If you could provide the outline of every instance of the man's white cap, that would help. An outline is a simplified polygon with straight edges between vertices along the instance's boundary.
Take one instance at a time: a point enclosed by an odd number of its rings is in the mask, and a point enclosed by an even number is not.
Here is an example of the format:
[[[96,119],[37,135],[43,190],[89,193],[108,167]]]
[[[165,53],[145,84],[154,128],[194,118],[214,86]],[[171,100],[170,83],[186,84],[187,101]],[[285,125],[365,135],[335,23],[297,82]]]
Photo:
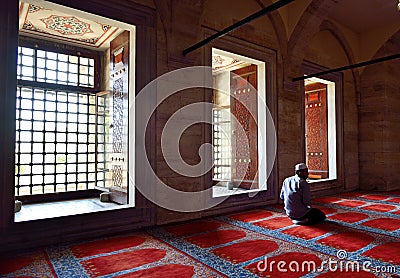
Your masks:
[[[308,169],[307,165],[304,163],[300,163],[296,165],[295,166],[295,171],[306,169]]]

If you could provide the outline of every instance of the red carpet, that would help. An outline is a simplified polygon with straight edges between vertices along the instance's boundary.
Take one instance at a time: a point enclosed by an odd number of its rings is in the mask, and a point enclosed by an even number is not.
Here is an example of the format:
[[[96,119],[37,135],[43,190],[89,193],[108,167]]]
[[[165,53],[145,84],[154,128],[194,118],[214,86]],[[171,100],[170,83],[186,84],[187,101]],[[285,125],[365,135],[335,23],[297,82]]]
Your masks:
[[[260,277],[270,277],[291,278],[295,278],[300,277],[309,272],[308,267],[308,263],[302,270],[302,263],[306,261],[309,262],[315,262],[316,268],[321,264],[321,260],[316,255],[307,253],[295,252],[290,252],[282,254],[267,259],[267,266],[264,261],[263,263],[257,262],[252,264],[246,267],[249,271],[256,274]],[[285,265],[280,267],[282,269],[288,271],[284,272],[278,270],[277,262],[285,262]],[[262,270],[266,267],[265,271],[261,271],[257,268],[257,264]],[[275,260],[275,264],[271,263]],[[312,271],[312,265],[311,268]]]
[[[243,213],[232,215],[231,214],[230,218],[241,221],[246,222],[250,222],[265,218],[269,217],[273,215],[272,213],[264,210],[256,210],[258,211],[254,211]]]
[[[374,211],[381,212],[387,212],[397,208],[396,206],[383,204],[379,204],[375,205],[371,205],[363,207],[362,209]]]
[[[124,275],[116,276],[114,277],[127,278],[134,278],[138,277],[143,278],[152,278],[156,277],[171,278],[189,278],[193,277],[194,273],[194,266],[188,266],[176,264],[171,264],[169,265],[165,265],[146,269],[137,271],[137,272],[125,274]]]
[[[370,194],[366,195],[362,195],[361,197],[368,200],[383,200],[388,198],[388,196],[373,194]]]
[[[218,256],[227,260],[233,263],[239,263],[243,262],[259,257],[276,250],[279,246],[275,242],[268,240],[250,240],[248,241],[241,242],[227,246],[215,249],[212,252]]]
[[[381,278],[400,277],[393,273],[344,272],[339,271],[326,273],[327,267],[321,273],[311,273],[304,267],[320,266],[321,261],[338,260],[335,255],[338,250],[345,250],[354,256],[340,262],[350,262],[350,258],[354,258],[360,261],[371,261],[374,266],[390,266],[400,267],[400,195],[391,195],[387,192],[371,194],[364,192],[346,194],[316,199],[322,202],[316,206],[328,215],[328,221],[317,225],[307,226],[294,225],[284,212],[280,204],[246,212],[225,215],[179,224],[152,227],[116,237],[99,239],[95,241],[62,244],[22,253],[18,257],[0,258],[0,277],[62,278],[67,277],[163,277],[211,277],[215,278],[238,277],[250,277],[252,273],[264,277],[319,277],[326,278],[377,277]],[[292,267],[303,266],[303,270],[282,272],[277,267],[278,263],[286,269],[291,262],[297,262]],[[270,262],[269,269],[258,271],[257,266],[265,267],[265,261]],[[365,202],[359,201],[365,197]],[[381,197],[388,196],[387,200]]]
[[[389,202],[398,203],[400,204],[400,198],[391,198],[385,201]]]
[[[26,266],[33,262],[33,259],[28,257],[13,257],[11,258],[5,258],[1,260],[0,261],[0,275],[7,274],[13,272]]]
[[[391,212],[391,213],[395,214],[400,215],[400,210],[395,211]]]
[[[324,223],[320,224],[319,224],[311,226],[297,226],[283,231],[283,233],[285,233],[291,235],[308,240],[317,237],[321,236],[332,230],[332,227]]]
[[[143,249],[125,252],[113,255],[104,256],[91,259],[83,261],[81,263],[89,273],[91,277],[95,277],[110,274],[114,272],[130,269],[136,267],[153,262],[160,261],[166,254],[167,251],[153,248],[146,248],[148,249]]]
[[[365,194],[364,193],[358,192],[344,192],[346,193],[342,193],[337,196],[344,197],[356,198],[361,196]]]
[[[334,197],[330,197],[331,196],[327,197],[322,197],[313,199],[313,202],[321,203],[325,203],[324,204],[337,202],[342,200],[342,198]]]
[[[88,256],[92,256],[98,254],[107,253],[118,250],[126,248],[133,247],[137,246],[143,243],[145,239],[140,237],[134,236],[130,236],[126,237],[114,238],[91,242],[75,245],[70,248],[72,252],[76,257],[80,258]]]
[[[378,218],[380,219],[376,219],[365,222],[361,224],[361,225],[384,230],[390,231],[394,231],[400,228],[400,220],[391,218]]]
[[[212,221],[207,221],[203,220],[205,221],[197,221],[193,223],[190,223],[177,226],[174,226],[166,228],[167,231],[177,236],[181,236],[193,234],[215,230],[221,226],[221,223],[216,222]]]
[[[317,206],[312,206],[319,209],[327,215],[329,214],[336,213],[337,211],[336,209],[332,208]]]
[[[263,227],[269,229],[273,230],[293,225],[292,221],[288,218],[290,217],[283,216],[285,217],[277,217],[267,220],[265,220],[254,223],[255,225]]]
[[[356,201],[343,201],[336,203],[337,205],[349,207],[358,207],[366,204],[367,203],[362,201],[358,201],[354,200]]]
[[[337,249],[340,249],[352,252],[356,251],[368,245],[375,240],[375,238],[365,233],[357,232],[342,232],[344,233],[335,234],[319,240],[316,242],[326,245],[331,246]]]
[[[346,212],[345,213],[341,213],[328,217],[331,219],[339,220],[345,222],[350,223],[354,223],[368,218],[369,217],[368,215],[364,213],[350,212]]]
[[[400,265],[400,242],[389,242],[391,243],[386,243],[375,247],[363,253],[363,255],[383,261],[387,262],[396,263],[394,264]]]
[[[344,278],[373,278],[377,277],[373,274],[372,273],[360,270],[360,272],[344,271],[338,272],[340,271],[331,272],[327,272],[316,277],[320,278],[339,278],[337,277]]]
[[[242,231],[232,230],[218,230],[220,231],[216,231],[205,234],[186,238],[186,240],[190,242],[203,248],[206,248],[226,243],[242,238],[246,236],[246,233]]]

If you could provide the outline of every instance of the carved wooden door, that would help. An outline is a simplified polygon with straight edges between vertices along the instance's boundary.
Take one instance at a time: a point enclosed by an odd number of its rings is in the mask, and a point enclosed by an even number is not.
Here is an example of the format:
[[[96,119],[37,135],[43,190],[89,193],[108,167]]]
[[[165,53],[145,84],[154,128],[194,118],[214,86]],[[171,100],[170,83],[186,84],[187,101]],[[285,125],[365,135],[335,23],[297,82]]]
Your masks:
[[[322,83],[314,83],[305,86],[305,108],[306,152],[306,162],[309,168],[310,178],[329,178],[328,165],[328,144],[327,123],[328,119],[327,108],[327,85]]]
[[[257,172],[258,166],[258,149],[257,145],[258,139],[257,125],[253,116],[257,117],[257,65],[251,65],[246,67],[232,71],[230,80],[231,84],[231,95],[232,133],[232,181],[237,187],[249,189],[254,182],[253,189],[258,188]],[[239,132],[240,127],[244,132]]]

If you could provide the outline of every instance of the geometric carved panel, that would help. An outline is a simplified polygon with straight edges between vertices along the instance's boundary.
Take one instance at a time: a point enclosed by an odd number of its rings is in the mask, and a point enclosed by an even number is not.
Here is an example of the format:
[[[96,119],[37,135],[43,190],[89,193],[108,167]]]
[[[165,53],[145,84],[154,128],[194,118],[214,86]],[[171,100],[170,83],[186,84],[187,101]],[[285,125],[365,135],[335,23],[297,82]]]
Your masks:
[[[113,90],[113,153],[122,153],[123,151],[123,96],[124,98],[123,89],[123,78],[120,78],[114,81]]]
[[[326,96],[327,94],[327,85],[322,83],[313,83],[305,86],[306,97],[305,98],[305,114],[306,148],[306,162],[309,168],[309,172],[322,178],[326,178],[329,176],[328,167],[328,149],[327,106]]]
[[[123,185],[123,173],[122,166],[117,165],[113,165],[112,168],[112,185],[116,187],[122,187]]]
[[[321,141],[321,112],[319,108],[315,109],[311,108],[306,108],[307,130],[306,129],[307,137],[307,152],[321,152],[321,146],[322,148]]]
[[[249,189],[252,185],[252,181],[257,181],[258,161],[258,129],[256,121],[253,117],[257,117],[257,65],[251,65],[232,71],[236,75],[231,75],[231,90],[233,95],[231,98],[231,110],[232,118],[237,118],[232,120],[232,129],[234,133],[232,137],[232,154],[233,158],[232,165],[232,180],[244,180],[244,182],[240,183],[239,187]]]

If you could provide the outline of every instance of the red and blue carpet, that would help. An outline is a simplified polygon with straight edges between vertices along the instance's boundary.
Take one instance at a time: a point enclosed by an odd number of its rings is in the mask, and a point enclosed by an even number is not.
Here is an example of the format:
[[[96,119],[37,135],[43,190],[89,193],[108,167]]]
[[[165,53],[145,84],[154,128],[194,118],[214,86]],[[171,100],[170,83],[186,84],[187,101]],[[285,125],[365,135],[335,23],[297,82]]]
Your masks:
[[[0,277],[158,277],[292,277],[319,277],[324,278],[335,277],[399,277],[400,269],[400,192],[377,193],[371,194],[364,192],[351,192],[336,196],[313,199],[314,204],[328,215],[328,220],[324,223],[313,226],[296,226],[284,215],[282,207],[275,205],[247,212],[205,219],[183,224],[154,228],[126,235],[67,245],[52,246],[22,254],[16,257],[0,259]]]

